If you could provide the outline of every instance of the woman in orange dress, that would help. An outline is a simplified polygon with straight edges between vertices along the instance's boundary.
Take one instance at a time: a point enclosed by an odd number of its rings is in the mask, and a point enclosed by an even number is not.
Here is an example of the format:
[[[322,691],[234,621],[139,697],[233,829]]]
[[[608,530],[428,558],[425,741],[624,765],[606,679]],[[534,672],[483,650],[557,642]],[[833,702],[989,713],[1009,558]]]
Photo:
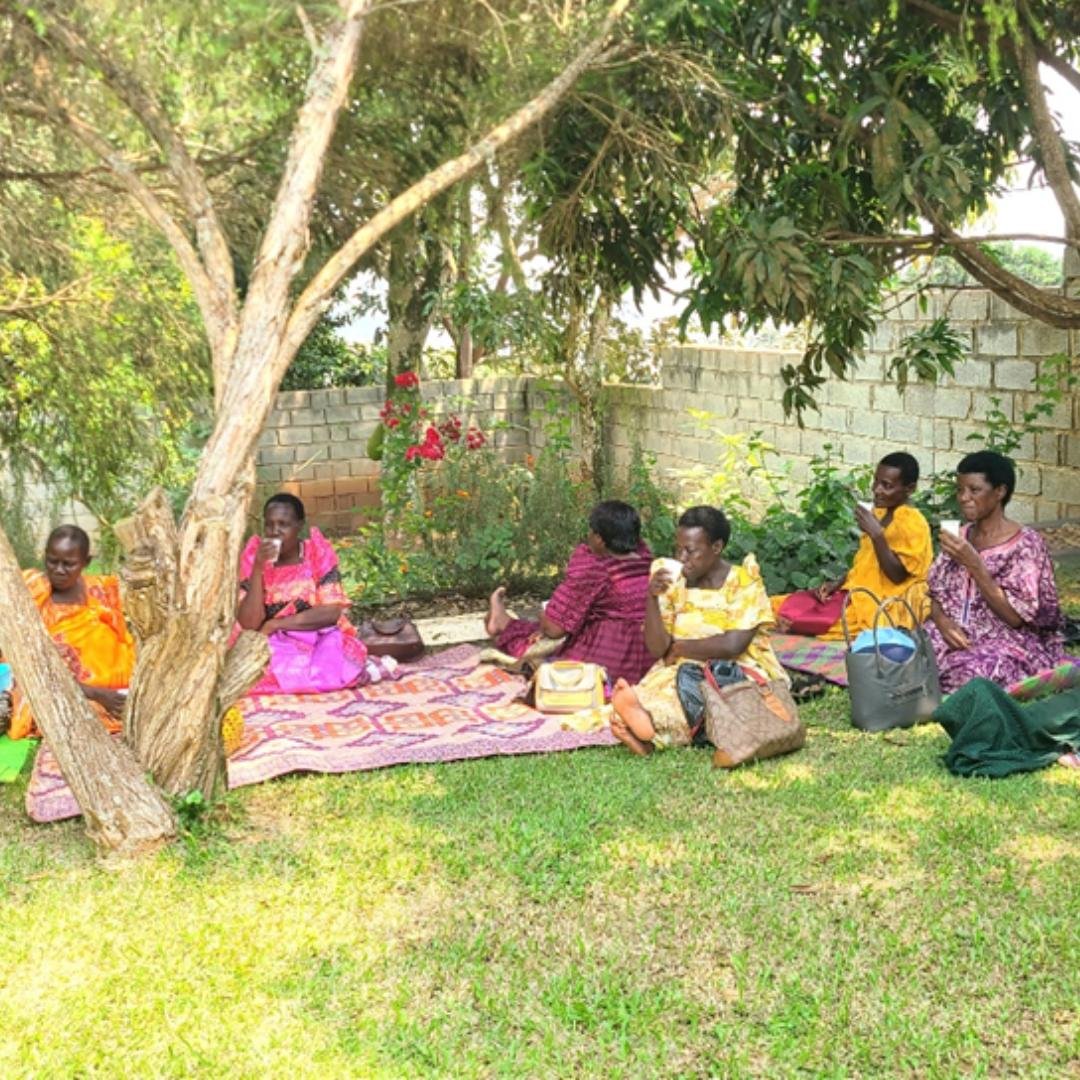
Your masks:
[[[124,621],[117,579],[113,576],[86,575],[82,572],[90,560],[90,542],[85,530],[73,525],[62,525],[51,532],[45,547],[45,570],[24,570],[24,579],[52,639],[108,731],[119,731],[121,714],[134,665],[134,643]],[[10,738],[19,739],[37,734],[30,708],[16,686],[13,691]]]

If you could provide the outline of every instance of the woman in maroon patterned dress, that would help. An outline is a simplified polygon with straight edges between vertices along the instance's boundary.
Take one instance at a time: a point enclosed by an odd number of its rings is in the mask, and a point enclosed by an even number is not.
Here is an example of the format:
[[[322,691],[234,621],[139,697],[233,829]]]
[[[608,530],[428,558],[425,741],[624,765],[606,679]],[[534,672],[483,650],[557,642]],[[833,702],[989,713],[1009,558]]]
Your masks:
[[[984,451],[966,456],[957,468],[957,496],[966,524],[958,538],[942,529],[939,539],[942,551],[930,569],[928,580],[933,612],[928,629],[939,667],[943,692],[949,693],[976,677],[986,678],[1005,688],[1024,678],[1058,665],[1066,659],[1061,632],[1062,618],[1052,565],[1045,543],[1038,533],[1007,518],[1004,512],[1015,488],[1015,470],[1010,460],[997,452]]]
[[[622,501],[610,500],[597,504],[590,513],[588,537],[572,553],[563,581],[556,588],[537,622],[512,618],[505,607],[505,587],[493,592],[485,627],[498,650],[519,658],[540,638],[565,639],[555,656],[601,664],[606,670],[610,686],[620,677],[636,683],[654,662],[644,643],[643,626],[652,553],[640,538],[641,524],[637,510]]]

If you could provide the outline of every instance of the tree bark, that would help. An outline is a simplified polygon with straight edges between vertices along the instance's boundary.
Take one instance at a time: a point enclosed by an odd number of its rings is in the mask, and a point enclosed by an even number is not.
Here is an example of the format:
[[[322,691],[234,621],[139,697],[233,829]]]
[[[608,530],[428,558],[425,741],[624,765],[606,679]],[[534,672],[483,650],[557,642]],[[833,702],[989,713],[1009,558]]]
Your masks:
[[[430,305],[430,293],[437,289],[443,274],[444,263],[441,244],[423,223],[414,219],[404,223],[391,234],[387,277],[388,353],[387,376],[389,383],[395,374],[408,370],[420,373],[423,350],[434,320],[434,310]]]
[[[0,529],[0,603],[6,615],[0,623],[0,647],[10,661],[35,718],[83,812],[87,834],[102,855],[121,858],[142,855],[175,838],[177,826],[171,807],[147,780],[143,767],[129,750],[106,732],[47,632],[25,586],[16,559],[5,534]]]

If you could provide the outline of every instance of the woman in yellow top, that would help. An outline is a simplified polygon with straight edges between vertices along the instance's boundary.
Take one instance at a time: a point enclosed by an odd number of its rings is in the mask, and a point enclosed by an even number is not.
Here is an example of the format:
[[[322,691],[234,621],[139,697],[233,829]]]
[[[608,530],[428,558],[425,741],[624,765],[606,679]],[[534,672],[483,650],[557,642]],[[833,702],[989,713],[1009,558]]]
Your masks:
[[[688,745],[701,715],[688,716],[680,697],[680,670],[690,663],[701,673],[705,664],[727,660],[741,668],[750,668],[767,680],[787,679],[769,641],[768,630],[775,622],[755,558],[749,554],[741,566],[732,565],[721,557],[730,536],[730,525],[721,510],[705,506],[690,508],[679,518],[675,549],[683,571],[677,580],[664,564],[671,560],[656,560],[649,582],[644,629],[646,646],[658,661],[635,687],[619,679],[612,694],[612,733],[635,753],[645,755],[655,748]]]
[[[918,620],[922,620],[927,601],[926,580],[933,556],[929,526],[920,511],[907,503],[919,480],[919,463],[910,453],[898,452],[884,456],[876,467],[873,483],[873,510],[860,503],[855,508],[856,521],[863,534],[850,569],[843,579],[825,582],[812,592],[817,601],[823,604],[839,590],[868,589],[879,598],[905,596]],[[852,635],[873,627],[876,605],[866,593],[853,593],[847,605],[847,623]],[[791,593],[770,598],[780,631],[792,629],[780,613],[780,607]],[[898,625],[910,625],[911,621],[902,605],[891,605],[889,613]],[[838,619],[833,625],[816,636],[824,640],[837,640],[844,636]]]
[[[24,570],[25,582],[56,646],[106,727],[111,731],[117,731],[134,664],[134,644],[123,617],[117,580],[114,576],[85,575],[83,571],[90,559],[89,536],[74,524],[57,527],[48,538],[45,551],[45,571]],[[19,739],[37,734],[28,704],[16,688],[13,693],[10,738]]]

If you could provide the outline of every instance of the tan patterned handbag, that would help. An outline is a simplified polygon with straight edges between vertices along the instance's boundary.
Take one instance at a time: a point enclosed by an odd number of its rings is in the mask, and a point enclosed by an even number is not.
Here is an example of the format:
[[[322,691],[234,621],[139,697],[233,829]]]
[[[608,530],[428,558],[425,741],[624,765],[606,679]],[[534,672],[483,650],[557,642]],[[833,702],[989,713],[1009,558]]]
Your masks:
[[[742,667],[747,679],[718,687],[706,665],[706,682],[704,687],[706,735],[715,748],[713,767],[734,768],[746,762],[782,755],[803,748],[806,733],[785,680],[779,679],[769,681],[751,668]]]
[[[537,668],[534,685],[535,689],[535,708],[542,713],[569,714],[600,707],[604,704],[605,669],[599,665],[587,662],[558,660],[544,663]]]

